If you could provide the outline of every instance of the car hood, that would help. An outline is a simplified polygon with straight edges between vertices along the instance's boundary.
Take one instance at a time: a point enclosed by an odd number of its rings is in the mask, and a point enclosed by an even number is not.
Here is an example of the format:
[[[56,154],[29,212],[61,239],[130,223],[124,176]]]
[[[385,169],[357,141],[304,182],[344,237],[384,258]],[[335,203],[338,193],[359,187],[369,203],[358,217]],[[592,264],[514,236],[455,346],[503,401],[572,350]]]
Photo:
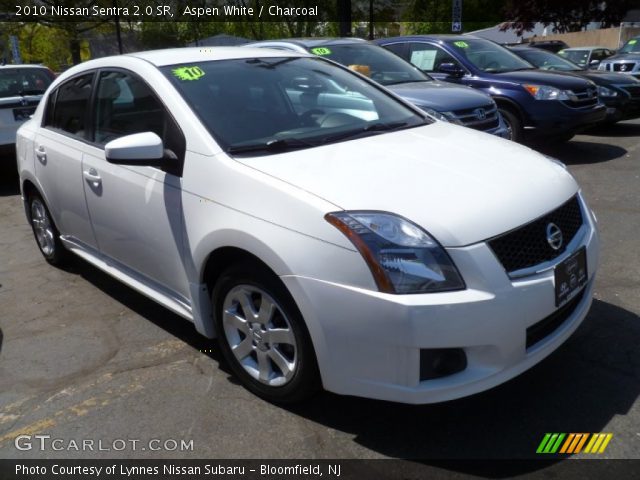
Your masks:
[[[520,84],[527,84],[546,85],[562,89],[585,89],[591,85],[589,81],[575,75],[536,69],[492,74],[497,78],[502,80]]]
[[[308,149],[266,156],[237,158],[239,162],[282,180],[324,199],[345,210],[381,210],[401,215],[419,224],[446,247],[469,245],[505,232],[530,221],[557,207],[576,193],[578,187],[572,176],[562,167],[527,147],[470,129],[436,121],[431,125]]]
[[[592,70],[586,70],[584,71],[570,72],[588,79],[599,85],[613,85],[640,84],[638,81],[631,76],[626,74]]]
[[[493,104],[493,100],[489,96],[482,93],[469,87],[461,86],[445,82],[433,81],[427,82],[414,82],[395,85],[390,85],[386,87],[397,95],[410,102],[419,106],[431,108],[440,112],[485,107]]]

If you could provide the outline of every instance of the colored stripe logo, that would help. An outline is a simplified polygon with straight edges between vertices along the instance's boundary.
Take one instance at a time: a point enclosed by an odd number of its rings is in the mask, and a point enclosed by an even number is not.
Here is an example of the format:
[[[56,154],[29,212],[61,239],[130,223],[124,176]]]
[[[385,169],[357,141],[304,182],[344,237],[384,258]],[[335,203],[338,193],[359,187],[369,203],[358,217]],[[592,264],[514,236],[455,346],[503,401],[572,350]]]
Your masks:
[[[581,453],[600,454],[604,452],[612,438],[614,434],[608,433],[546,433],[543,438],[536,451],[539,454],[577,454]]]

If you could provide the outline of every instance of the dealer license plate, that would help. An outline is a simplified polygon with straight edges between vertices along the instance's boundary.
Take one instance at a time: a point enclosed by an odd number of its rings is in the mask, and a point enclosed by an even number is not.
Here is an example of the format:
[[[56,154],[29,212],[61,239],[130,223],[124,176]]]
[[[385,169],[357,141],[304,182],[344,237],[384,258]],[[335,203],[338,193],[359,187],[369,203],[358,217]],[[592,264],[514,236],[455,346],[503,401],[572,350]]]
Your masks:
[[[584,286],[587,282],[588,275],[587,268],[586,249],[583,247],[577,251],[561,263],[555,267],[554,273],[555,279],[555,303],[558,308],[562,306],[572,299]]]

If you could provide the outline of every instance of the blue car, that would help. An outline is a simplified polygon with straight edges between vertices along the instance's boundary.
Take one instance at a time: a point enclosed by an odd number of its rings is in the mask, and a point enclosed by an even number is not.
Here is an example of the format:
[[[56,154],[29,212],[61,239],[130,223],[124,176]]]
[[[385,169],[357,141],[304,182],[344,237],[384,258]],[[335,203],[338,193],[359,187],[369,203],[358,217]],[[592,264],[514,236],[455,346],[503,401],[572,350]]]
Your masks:
[[[471,88],[436,80],[410,64],[380,47],[358,38],[307,38],[301,39],[267,40],[244,45],[248,47],[258,47],[315,54],[338,63],[369,77],[402,98],[412,103],[439,120],[464,126],[505,138],[510,138],[510,133],[498,112],[496,104],[489,96]]]
[[[599,100],[597,86],[590,80],[548,71],[539,70],[504,47],[488,40],[466,35],[420,35],[380,39],[373,42],[388,49],[438,79],[473,87],[491,95],[496,102],[513,140],[522,141],[527,137],[541,137],[555,141],[565,141],[581,130],[603,121],[606,115],[606,108]]]

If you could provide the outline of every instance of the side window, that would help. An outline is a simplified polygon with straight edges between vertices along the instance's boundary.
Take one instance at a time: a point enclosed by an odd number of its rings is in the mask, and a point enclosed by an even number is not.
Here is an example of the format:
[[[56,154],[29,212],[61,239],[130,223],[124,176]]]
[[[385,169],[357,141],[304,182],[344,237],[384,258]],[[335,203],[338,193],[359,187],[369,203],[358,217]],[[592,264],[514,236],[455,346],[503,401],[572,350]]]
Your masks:
[[[185,147],[185,141],[181,131],[162,103],[148,85],[142,80],[136,76],[122,71],[104,71],[100,73],[95,102],[95,125],[94,142],[100,145],[104,145],[110,141],[123,136],[150,131],[157,134],[163,141],[165,148],[170,149],[180,158],[184,155]]]
[[[384,45],[384,48],[388,50],[406,60],[406,47],[404,43],[394,43],[396,44],[392,44]]]
[[[451,63],[458,64],[458,62],[449,54],[440,48],[431,44],[421,43],[409,43],[409,61],[414,65],[420,69],[429,72],[437,72],[441,63]]]
[[[44,118],[42,126],[45,127],[53,127],[54,112],[55,106],[55,101],[58,91],[57,89],[49,94],[44,114]]]
[[[94,73],[79,76],[72,79],[61,85],[57,90],[49,96],[49,102],[47,106],[47,112],[45,120],[45,126],[56,129],[81,137],[85,137],[86,129],[87,113],[91,94],[91,90]]]

